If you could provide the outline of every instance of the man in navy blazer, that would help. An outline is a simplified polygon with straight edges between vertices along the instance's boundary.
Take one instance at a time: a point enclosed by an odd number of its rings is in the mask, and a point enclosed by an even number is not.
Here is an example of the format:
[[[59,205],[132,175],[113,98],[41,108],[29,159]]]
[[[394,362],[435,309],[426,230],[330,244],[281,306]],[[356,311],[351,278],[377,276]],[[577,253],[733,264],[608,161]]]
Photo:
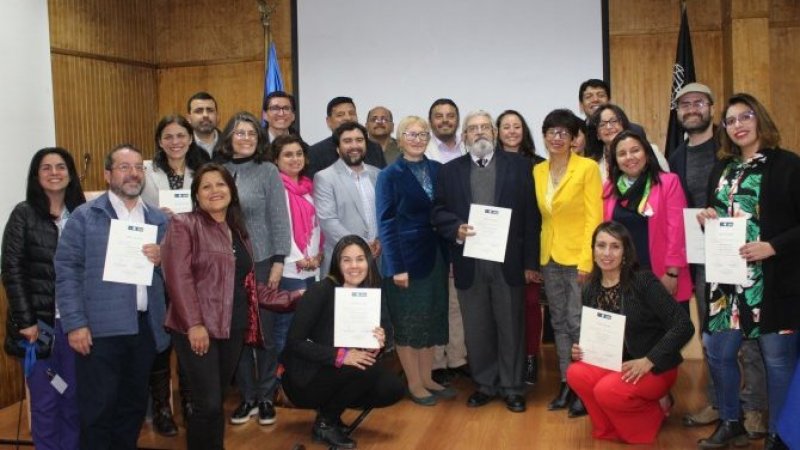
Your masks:
[[[463,317],[468,356],[472,377],[478,388],[467,401],[469,407],[483,406],[496,396],[504,397],[508,409],[514,412],[525,411],[523,368],[525,358],[524,339],[524,284],[538,279],[539,236],[542,219],[536,206],[531,164],[527,159],[494,149],[496,133],[491,116],[485,110],[467,114],[462,128],[466,147],[469,153],[444,165],[437,180],[432,217],[433,226],[449,242],[456,287]],[[463,256],[464,241],[475,233],[467,222],[472,203],[512,209],[512,214],[503,263]]]

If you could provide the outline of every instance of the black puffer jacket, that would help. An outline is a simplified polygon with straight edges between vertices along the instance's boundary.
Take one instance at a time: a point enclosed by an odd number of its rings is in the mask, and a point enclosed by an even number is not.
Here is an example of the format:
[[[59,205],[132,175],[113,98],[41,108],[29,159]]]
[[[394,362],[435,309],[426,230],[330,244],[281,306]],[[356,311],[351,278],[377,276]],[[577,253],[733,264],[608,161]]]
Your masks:
[[[55,310],[55,274],[53,260],[58,240],[58,229],[53,221],[40,215],[26,202],[21,202],[13,210],[5,227],[2,243],[2,280],[5,287],[8,304],[7,330],[5,342],[5,349],[7,354],[24,357],[24,349],[18,345],[19,340],[23,339],[18,330],[32,326],[41,320],[52,326],[54,322]]]

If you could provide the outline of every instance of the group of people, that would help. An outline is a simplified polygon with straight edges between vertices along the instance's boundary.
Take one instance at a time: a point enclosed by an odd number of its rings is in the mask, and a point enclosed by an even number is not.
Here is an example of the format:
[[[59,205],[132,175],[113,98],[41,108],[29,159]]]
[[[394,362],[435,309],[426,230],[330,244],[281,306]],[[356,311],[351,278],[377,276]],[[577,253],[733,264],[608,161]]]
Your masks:
[[[562,386],[547,408],[590,417],[594,437],[633,443],[652,443],[670,409],[681,349],[693,335],[688,306],[693,290],[698,298],[710,373],[709,408],[683,418],[686,425],[720,424],[699,448],[718,448],[767,435],[766,449],[784,448],[777,427],[797,362],[800,321],[800,266],[791,263],[791,251],[800,247],[800,158],[779,147],[779,134],[765,108],[752,96],[737,93],[725,105],[719,133],[713,119],[714,98],[708,86],[693,82],[677,93],[677,112],[688,138],[667,161],[619,106],[610,103],[610,88],[602,80],[587,80],[578,90],[583,119],[566,108],[549,112],[541,127],[548,159],[536,154],[530,129],[521,113],[509,109],[496,118],[481,110],[461,116],[455,101],[443,98],[432,103],[427,118],[409,115],[396,125],[387,107],[373,107],[362,127],[352,98],[336,97],[328,103],[326,120],[332,136],[308,147],[295,130],[295,98],[284,92],[273,92],[264,101],[264,124],[247,112],[235,113],[220,131],[216,99],[203,91],[189,98],[186,115],[165,115],[156,127],[154,158],[145,162],[139,149],[127,143],[110,150],[104,163],[108,192],[86,202],[72,156],[61,148],[42,148],[31,160],[26,199],[12,211],[3,238],[2,273],[10,305],[5,351],[24,358],[31,395],[32,434],[38,448],[135,448],[150,396],[154,427],[165,436],[178,433],[170,407],[170,354],[176,352],[188,448],[223,448],[225,420],[222,404],[233,377],[242,399],[228,421],[239,425],[255,417],[262,426],[277,422],[273,398],[279,384],[293,405],[318,411],[311,436],[340,448],[356,447],[340,417],[345,408],[385,407],[405,397],[426,408],[459,395],[442,371],[468,373],[476,387],[466,404],[476,409],[500,397],[511,412],[526,411],[525,384],[536,384],[542,325],[541,292],[547,296]],[[747,284],[705,283],[703,267],[687,264],[682,211],[688,206],[704,208],[697,220],[746,216],[747,244],[739,251],[748,264]],[[372,331],[379,348],[362,349],[334,347],[334,297],[338,287],[382,289],[381,324]],[[157,239],[141,249],[153,268],[150,286],[103,280],[112,221],[156,226]],[[621,374],[584,363],[579,342],[582,305],[627,316]],[[472,208],[505,208],[511,213],[502,261],[464,256],[465,243],[481,231],[469,223]],[[750,365],[761,365],[768,400],[759,409],[770,417],[766,430],[749,430],[740,396],[739,349],[750,346]],[[160,198],[176,190],[188,190],[191,212],[171,211]],[[292,298],[298,307],[292,312],[263,309],[264,296]],[[383,365],[385,350],[395,349],[406,377],[404,381]],[[60,393],[50,384],[55,375],[67,382]],[[745,364],[745,385],[756,383]]]

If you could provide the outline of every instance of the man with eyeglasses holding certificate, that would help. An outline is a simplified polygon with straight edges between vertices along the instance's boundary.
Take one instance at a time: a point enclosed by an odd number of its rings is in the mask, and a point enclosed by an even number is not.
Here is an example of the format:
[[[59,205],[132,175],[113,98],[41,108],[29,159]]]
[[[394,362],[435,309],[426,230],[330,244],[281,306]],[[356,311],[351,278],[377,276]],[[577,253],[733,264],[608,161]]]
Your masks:
[[[105,161],[105,179],[109,187],[108,192],[76,209],[64,229],[55,255],[56,297],[64,331],[68,334],[69,345],[77,352],[78,403],[81,423],[80,449],[135,449],[147,407],[148,393],[148,377],[156,354],[168,346],[169,338],[164,329],[165,309],[164,286],[160,267],[160,250],[158,244],[164,236],[168,219],[159,209],[146,207],[140,196],[144,185],[144,170],[141,151],[130,145],[121,145],[110,151]]]
[[[541,216],[536,205],[530,161],[515,154],[495,150],[496,131],[491,117],[486,111],[475,111],[465,116],[463,128],[464,143],[468,153],[443,166],[437,179],[431,223],[449,244],[457,292],[462,314],[471,374],[477,388],[467,401],[468,407],[480,407],[499,396],[505,399],[506,407],[513,412],[523,412],[526,408],[523,379],[525,358],[524,333],[524,284],[537,278]],[[476,208],[483,210],[498,210],[511,211],[502,262],[465,256],[465,242],[481,233],[469,223],[469,218]]]

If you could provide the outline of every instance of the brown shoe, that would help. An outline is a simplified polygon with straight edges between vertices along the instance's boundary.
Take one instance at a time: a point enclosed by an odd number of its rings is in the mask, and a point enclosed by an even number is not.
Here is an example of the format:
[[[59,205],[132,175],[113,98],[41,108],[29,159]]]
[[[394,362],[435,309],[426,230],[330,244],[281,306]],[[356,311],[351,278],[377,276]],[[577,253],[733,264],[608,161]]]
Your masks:
[[[689,427],[710,425],[719,420],[719,411],[710,405],[707,405],[698,411],[684,416],[682,420],[683,425]]]
[[[764,438],[767,434],[767,424],[765,415],[762,411],[754,410],[744,410],[744,426],[747,431],[747,435],[750,440],[755,440]]]

